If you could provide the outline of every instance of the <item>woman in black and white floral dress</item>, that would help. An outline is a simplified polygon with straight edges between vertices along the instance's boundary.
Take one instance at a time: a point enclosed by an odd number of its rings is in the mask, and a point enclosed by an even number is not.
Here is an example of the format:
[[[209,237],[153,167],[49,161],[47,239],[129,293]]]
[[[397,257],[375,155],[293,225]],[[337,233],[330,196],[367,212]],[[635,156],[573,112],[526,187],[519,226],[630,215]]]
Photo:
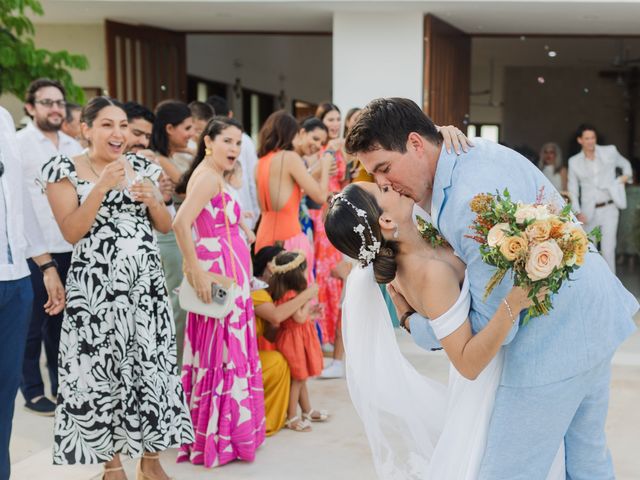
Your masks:
[[[171,218],[154,186],[162,170],[134,153],[123,155],[126,144],[127,118],[119,103],[106,97],[96,97],[83,110],[83,132],[90,142],[89,151],[72,159],[64,156],[54,157],[42,167],[43,178],[54,214],[64,236],[74,247],[66,288],[67,302],[62,330],[59,363],[59,389],[55,423],[54,464],[88,464],[105,462],[105,480],[126,479],[118,454],[144,458],[138,465],[138,478],[168,479],[154,453],[193,442],[193,432],[177,368],[174,325],[157,244],[152,228],[166,232],[171,228]]]

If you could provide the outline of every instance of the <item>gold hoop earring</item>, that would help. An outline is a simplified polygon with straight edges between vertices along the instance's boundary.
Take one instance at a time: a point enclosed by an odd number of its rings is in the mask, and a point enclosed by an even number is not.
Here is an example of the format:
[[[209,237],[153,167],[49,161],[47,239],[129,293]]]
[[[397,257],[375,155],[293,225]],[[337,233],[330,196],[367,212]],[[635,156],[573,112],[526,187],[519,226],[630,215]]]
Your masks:
[[[211,156],[212,154],[212,150],[208,148],[205,148],[205,156]]]

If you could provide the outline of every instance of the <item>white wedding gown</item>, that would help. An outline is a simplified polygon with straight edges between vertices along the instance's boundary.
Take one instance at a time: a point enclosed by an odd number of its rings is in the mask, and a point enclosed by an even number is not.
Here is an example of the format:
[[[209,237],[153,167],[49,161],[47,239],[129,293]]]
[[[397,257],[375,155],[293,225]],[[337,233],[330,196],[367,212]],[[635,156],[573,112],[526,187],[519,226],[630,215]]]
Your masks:
[[[347,281],[342,324],[346,356],[346,372],[349,391],[354,405],[365,427],[378,477],[385,480],[476,480],[484,453],[489,423],[503,364],[503,351],[499,353],[474,381],[467,380],[451,365],[448,387],[419,374],[400,352],[387,308],[373,274],[372,266],[354,268]],[[470,306],[469,287],[465,278],[460,296],[454,306],[445,314],[431,323],[440,339],[459,327],[467,318]],[[565,480],[564,449],[561,445],[546,480]]]

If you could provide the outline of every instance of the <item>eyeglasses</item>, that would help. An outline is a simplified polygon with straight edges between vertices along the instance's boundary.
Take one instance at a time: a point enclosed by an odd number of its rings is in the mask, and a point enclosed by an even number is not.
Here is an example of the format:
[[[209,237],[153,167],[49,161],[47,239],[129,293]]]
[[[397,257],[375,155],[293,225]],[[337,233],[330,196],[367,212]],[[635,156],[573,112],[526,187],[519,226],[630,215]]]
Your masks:
[[[66,104],[66,100],[59,100],[44,99],[40,100],[36,100],[34,103],[39,104],[45,107],[46,108],[50,108],[54,106],[55,105],[60,108],[65,108]]]

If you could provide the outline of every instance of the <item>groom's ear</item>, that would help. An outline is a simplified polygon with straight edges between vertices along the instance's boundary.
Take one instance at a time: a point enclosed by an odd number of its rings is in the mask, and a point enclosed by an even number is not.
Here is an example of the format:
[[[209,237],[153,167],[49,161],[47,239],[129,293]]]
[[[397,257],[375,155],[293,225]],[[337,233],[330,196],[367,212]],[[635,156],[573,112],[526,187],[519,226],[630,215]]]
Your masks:
[[[407,144],[407,150],[412,150],[418,152],[424,150],[424,143],[425,139],[421,135],[416,132],[411,132],[408,137]]]

